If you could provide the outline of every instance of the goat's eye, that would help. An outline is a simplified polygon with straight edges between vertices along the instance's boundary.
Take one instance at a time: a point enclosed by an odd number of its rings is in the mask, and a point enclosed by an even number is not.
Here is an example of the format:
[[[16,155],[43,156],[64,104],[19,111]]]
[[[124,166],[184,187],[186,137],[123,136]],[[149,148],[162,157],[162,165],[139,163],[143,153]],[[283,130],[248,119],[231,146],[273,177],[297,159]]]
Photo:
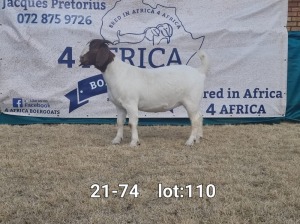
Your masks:
[[[84,54],[88,53],[89,49],[89,46],[87,44],[86,47],[82,50],[81,55],[86,55]]]

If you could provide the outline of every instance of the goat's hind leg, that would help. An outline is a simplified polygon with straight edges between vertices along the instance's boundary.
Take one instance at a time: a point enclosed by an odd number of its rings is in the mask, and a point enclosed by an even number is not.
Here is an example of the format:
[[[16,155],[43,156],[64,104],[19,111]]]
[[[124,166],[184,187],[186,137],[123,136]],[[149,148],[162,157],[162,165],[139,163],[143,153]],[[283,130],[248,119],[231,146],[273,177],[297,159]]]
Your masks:
[[[200,141],[200,137],[203,137],[203,131],[202,127],[203,123],[203,119],[197,105],[191,104],[187,104],[183,106],[185,107],[187,111],[191,122],[192,130],[189,138],[184,145],[191,146],[195,143],[199,143]]]
[[[121,107],[116,107],[117,109],[117,115],[118,113],[117,122],[117,133],[116,137],[112,140],[112,144],[120,144],[123,138],[123,134],[124,124],[126,117],[126,113],[127,113],[125,109]]]

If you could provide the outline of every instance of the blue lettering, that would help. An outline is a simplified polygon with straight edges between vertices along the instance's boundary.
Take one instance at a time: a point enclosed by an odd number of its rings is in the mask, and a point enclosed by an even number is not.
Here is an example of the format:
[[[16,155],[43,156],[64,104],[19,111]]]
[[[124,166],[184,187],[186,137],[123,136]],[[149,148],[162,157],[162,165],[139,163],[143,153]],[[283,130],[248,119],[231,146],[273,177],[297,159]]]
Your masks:
[[[138,51],[136,51],[132,48],[110,48],[110,50],[111,50],[118,54],[118,53],[120,49],[120,54],[121,60],[125,62],[128,61],[131,65],[136,66],[137,66],[141,68],[146,68],[145,61],[147,61],[147,55],[148,57],[148,62],[150,67],[155,68],[161,67],[168,66],[172,64],[182,64],[182,63],[178,50],[175,48],[173,48],[167,63],[156,64],[158,60],[157,61],[157,57],[156,53],[163,55],[165,55],[167,51],[163,48],[154,48],[150,50],[149,55],[147,49],[148,48],[138,48]],[[221,90],[217,92],[216,93],[218,98],[223,98],[223,89],[219,89]],[[135,58],[139,58],[135,61],[139,65],[135,65],[134,61]],[[214,93],[210,93],[213,95]]]
[[[153,55],[155,51],[161,51],[163,55],[164,53],[165,55],[165,49],[161,48],[155,48],[150,51],[148,59],[149,59],[149,64],[152,68],[156,68],[166,66],[163,64],[159,65],[155,65],[153,62]]]
[[[146,66],[144,66],[144,50],[145,52],[146,48],[138,48],[139,51],[140,49],[141,54],[140,59],[140,63],[139,67],[142,68],[146,68]]]
[[[259,106],[255,104],[251,105],[245,104],[247,105],[242,105],[238,104],[240,105],[223,105],[221,109],[220,114],[266,114],[266,112],[264,106],[262,105]]]
[[[121,52],[121,55],[122,61],[128,60],[131,65],[134,65],[134,63],[132,59],[134,57],[135,53],[133,49],[131,48],[120,48]],[[128,56],[126,56],[126,51],[127,51],[131,54]]]
[[[167,64],[168,66],[172,63],[178,64],[182,64],[180,57],[176,48],[173,48],[173,50],[170,56],[169,60]],[[172,58],[175,56],[175,59]]]

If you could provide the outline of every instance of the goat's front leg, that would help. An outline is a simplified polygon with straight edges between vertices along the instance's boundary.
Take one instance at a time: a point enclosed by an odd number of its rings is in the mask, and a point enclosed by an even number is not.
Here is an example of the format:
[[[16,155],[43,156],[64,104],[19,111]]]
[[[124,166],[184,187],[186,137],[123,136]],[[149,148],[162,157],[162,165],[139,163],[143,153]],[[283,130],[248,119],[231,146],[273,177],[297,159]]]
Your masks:
[[[137,128],[138,122],[138,108],[133,106],[131,106],[127,108],[128,115],[129,119],[129,125],[131,129],[131,134],[132,136],[130,146],[133,147],[140,145]]]
[[[126,117],[126,113],[127,113],[125,109],[121,107],[116,106],[117,110],[117,116],[118,114],[117,121],[117,128],[118,128],[116,137],[112,140],[112,144],[120,144],[123,138],[123,130],[124,124]]]

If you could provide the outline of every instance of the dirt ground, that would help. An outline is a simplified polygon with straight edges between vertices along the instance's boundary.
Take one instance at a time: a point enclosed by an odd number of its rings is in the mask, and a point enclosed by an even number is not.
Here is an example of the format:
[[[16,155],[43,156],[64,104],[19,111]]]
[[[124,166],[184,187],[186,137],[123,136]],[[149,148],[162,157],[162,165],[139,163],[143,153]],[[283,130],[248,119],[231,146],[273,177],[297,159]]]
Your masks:
[[[148,224],[157,223],[178,223],[182,224],[215,223],[230,223],[234,224],[249,223],[285,223],[292,224],[300,222],[300,124],[290,123],[283,123],[274,125],[244,125],[204,126],[204,138],[198,145],[191,147],[183,146],[190,132],[190,126],[147,126],[139,127],[141,146],[134,148],[129,148],[130,136],[129,126],[125,130],[125,138],[121,145],[115,146],[109,144],[116,132],[116,127],[112,125],[56,125],[0,126],[0,223],[134,223]]]

